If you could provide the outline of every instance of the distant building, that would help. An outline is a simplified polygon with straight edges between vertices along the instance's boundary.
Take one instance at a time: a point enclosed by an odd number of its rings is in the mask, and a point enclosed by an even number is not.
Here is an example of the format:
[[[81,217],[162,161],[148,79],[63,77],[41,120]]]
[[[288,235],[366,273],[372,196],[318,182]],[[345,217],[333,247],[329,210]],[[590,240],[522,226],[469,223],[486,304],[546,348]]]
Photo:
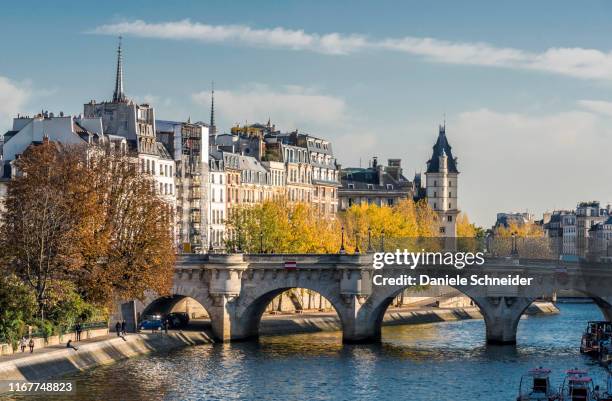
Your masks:
[[[530,213],[526,212],[522,213],[507,213],[503,212],[501,213],[497,213],[496,220],[495,224],[493,228],[502,227],[507,228],[514,225],[517,226],[521,226],[534,223],[534,216]]]
[[[447,139],[445,132],[445,126],[440,126],[438,138],[433,148],[432,156],[427,163],[426,178],[426,191],[428,203],[433,210],[437,212],[439,219],[439,232],[441,236],[452,237],[456,237],[456,221],[459,211],[457,202],[458,196],[458,178],[459,172],[457,168],[457,159],[453,156],[451,147]]]
[[[570,212],[572,213],[561,214],[562,224],[561,222],[562,230],[562,250],[563,254],[572,255],[577,255],[577,229],[576,216],[575,212]]]
[[[414,199],[418,192],[413,182],[410,182],[403,174],[401,166],[401,159],[389,159],[387,167],[378,163],[377,157],[373,157],[369,168],[348,168],[342,169],[341,176],[341,187],[338,193],[339,197],[339,206],[340,210],[345,210],[354,205],[365,204],[374,204],[380,206],[391,206],[395,205],[402,200],[410,199]]]
[[[582,254],[589,246],[590,231],[593,226],[606,220],[610,214],[610,209],[601,208],[600,202],[596,201],[591,201],[587,202],[581,202],[577,205],[576,212],[577,242],[578,252]]]
[[[192,138],[184,139],[183,135],[196,135],[202,147],[196,159],[200,159],[197,169],[208,169],[207,156],[207,145],[208,131],[200,126],[178,123],[165,122],[160,134],[165,144],[158,140],[154,107],[147,104],[138,104],[125,95],[123,81],[123,57],[121,43],[118,44],[115,83],[112,100],[99,103],[93,100],[84,105],[84,115],[88,118],[101,118],[104,132],[126,138],[130,151],[135,152],[139,160],[142,172],[150,175],[160,196],[167,202],[175,227],[174,232],[176,244],[180,250],[187,252],[201,251],[207,245],[207,233],[200,230],[207,228],[207,209],[195,210],[191,214],[185,211],[186,202],[182,178],[183,173],[194,165],[181,155],[186,143],[193,143]],[[195,188],[196,181],[201,181],[194,169],[186,175],[191,177],[190,187]],[[204,191],[207,190],[208,179],[204,177]],[[177,205],[177,183],[181,189]],[[202,188],[194,192],[202,193]]]
[[[589,256],[597,260],[601,260],[601,258],[606,258],[607,261],[612,255],[612,214],[604,220],[592,226],[589,231]]]
[[[202,123],[181,122],[162,120],[156,120],[156,137],[162,146],[169,151],[174,165],[174,174],[164,175],[168,180],[173,180],[176,184],[176,190],[174,195],[176,200],[176,224],[178,244],[184,252],[202,252],[208,249],[210,228],[209,219],[209,148],[208,144],[209,134],[209,127]],[[163,152],[162,147],[159,154]]]
[[[211,156],[209,163],[210,187],[210,207],[209,218],[211,230],[209,234],[211,241],[209,245],[209,250],[212,246],[212,250],[223,250],[225,247],[225,221],[227,217],[226,199],[227,195],[226,191],[227,177],[222,158],[218,159]]]
[[[89,118],[66,116],[61,113],[57,117],[53,113],[43,112],[32,117],[26,116],[20,116],[14,119],[12,129],[4,133],[3,158],[3,178],[8,179],[13,177],[15,173],[13,166],[14,161],[32,144],[39,144],[46,140],[67,145],[109,145],[123,151],[127,150],[127,143],[125,138],[117,136],[105,134],[102,125],[101,118]]]

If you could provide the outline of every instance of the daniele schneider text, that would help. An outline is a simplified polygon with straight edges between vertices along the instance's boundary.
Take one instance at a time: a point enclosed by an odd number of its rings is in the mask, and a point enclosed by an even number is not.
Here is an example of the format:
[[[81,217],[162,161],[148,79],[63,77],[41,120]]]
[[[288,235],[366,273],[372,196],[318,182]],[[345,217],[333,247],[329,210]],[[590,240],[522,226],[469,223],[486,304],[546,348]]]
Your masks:
[[[412,270],[424,265],[443,266],[453,266],[460,271],[467,266],[482,266],[485,262],[484,253],[480,252],[428,252],[424,251],[416,252],[398,249],[394,252],[380,252],[374,253],[373,266],[374,270],[380,270],[387,266],[398,266]],[[373,285],[405,286],[410,285],[441,285],[448,286],[467,285],[490,286],[504,286],[531,285],[533,278],[516,275],[508,275],[501,277],[492,277],[488,275],[480,275],[474,274],[467,277],[459,275],[446,275],[438,277],[422,274],[415,276],[405,274],[395,277],[386,277],[381,274],[374,274],[373,279]]]

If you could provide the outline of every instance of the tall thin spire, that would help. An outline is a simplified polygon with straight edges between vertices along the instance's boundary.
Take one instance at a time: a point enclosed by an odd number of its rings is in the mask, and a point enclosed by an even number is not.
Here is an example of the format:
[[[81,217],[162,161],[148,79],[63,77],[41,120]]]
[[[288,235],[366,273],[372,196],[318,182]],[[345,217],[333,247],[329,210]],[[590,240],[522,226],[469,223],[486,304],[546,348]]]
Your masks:
[[[122,56],[122,52],[121,41],[123,37],[119,36],[119,41],[117,53],[117,61],[116,80],[115,87],[113,95],[113,102],[125,102],[126,98],[123,89],[123,79]]]
[[[214,113],[214,81],[212,81],[211,86],[211,100],[210,121],[210,133],[212,134],[216,134],[215,118]]]

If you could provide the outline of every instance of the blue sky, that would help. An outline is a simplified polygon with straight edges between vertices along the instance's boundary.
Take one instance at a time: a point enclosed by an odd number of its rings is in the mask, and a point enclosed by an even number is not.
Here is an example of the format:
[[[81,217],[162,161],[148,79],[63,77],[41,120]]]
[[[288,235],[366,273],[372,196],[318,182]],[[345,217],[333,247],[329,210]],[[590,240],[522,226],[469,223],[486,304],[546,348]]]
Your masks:
[[[46,3],[22,1],[3,6],[0,20],[0,127],[8,130],[12,116],[42,109],[78,114],[88,99],[105,100],[112,96],[116,36],[124,35],[126,93],[130,97],[154,104],[158,119],[208,119],[210,81],[215,80],[218,126],[225,132],[236,122],[266,121],[269,117],[285,130],[297,128],[332,140],[340,162],[345,166],[365,165],[370,157],[401,158],[407,177],[423,169],[445,113],[448,135],[459,161],[461,176],[460,206],[479,224],[490,225],[497,211],[530,211],[538,214],[554,208],[572,208],[580,200],[612,201],[610,153],[612,146],[612,54],[610,50],[612,4],[600,0],[586,3],[551,1],[529,2],[473,2],[339,1],[193,2],[105,1],[103,5],[58,1]]]

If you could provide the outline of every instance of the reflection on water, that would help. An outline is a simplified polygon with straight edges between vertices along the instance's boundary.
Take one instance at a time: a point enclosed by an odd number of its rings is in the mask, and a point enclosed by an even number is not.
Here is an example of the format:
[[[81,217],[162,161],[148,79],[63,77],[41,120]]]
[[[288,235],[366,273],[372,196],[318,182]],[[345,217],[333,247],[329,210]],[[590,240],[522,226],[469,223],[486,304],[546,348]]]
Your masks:
[[[129,360],[71,376],[77,383],[78,394],[70,399],[81,400],[354,400],[404,399],[430,401],[459,399],[480,400],[515,400],[520,375],[534,366],[545,366],[554,369],[554,384],[559,385],[565,369],[572,367],[587,367],[597,383],[604,383],[605,371],[578,352],[580,336],[587,320],[601,319],[599,310],[592,304],[561,304],[560,315],[524,318],[519,325],[518,347],[487,346],[484,341],[484,322],[479,320],[407,326],[387,327],[383,329],[383,343],[375,345],[342,345],[340,332],[264,337],[258,342],[199,346]]]

